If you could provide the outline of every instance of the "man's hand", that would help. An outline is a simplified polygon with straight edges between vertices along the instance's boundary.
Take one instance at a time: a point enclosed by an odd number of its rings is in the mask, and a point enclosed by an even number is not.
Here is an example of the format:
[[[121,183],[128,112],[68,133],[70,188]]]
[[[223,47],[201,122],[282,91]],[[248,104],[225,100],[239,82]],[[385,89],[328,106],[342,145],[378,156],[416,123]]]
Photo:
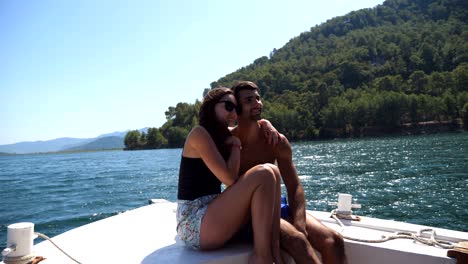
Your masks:
[[[239,138],[234,136],[231,136],[227,138],[224,143],[227,145],[237,146],[241,146],[241,142]]]
[[[265,119],[262,119],[258,121],[266,139],[267,139],[268,144],[275,146],[281,139],[280,133],[279,133],[273,125],[269,121]]]

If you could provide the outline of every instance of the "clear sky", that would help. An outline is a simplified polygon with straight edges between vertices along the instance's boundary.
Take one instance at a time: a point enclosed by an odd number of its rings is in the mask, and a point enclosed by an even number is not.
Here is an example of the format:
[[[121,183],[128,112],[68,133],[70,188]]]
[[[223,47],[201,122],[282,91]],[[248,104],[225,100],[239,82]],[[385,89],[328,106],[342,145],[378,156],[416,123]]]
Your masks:
[[[159,127],[166,121],[164,111],[180,102],[194,103],[196,99],[202,100],[203,90],[220,78],[283,46],[292,38],[331,18],[364,8],[373,8],[384,0],[315,0],[193,0],[80,0],[76,1],[50,0],[1,0],[0,8],[0,145],[27,141],[48,140],[61,137],[90,138],[110,132],[147,127]]]

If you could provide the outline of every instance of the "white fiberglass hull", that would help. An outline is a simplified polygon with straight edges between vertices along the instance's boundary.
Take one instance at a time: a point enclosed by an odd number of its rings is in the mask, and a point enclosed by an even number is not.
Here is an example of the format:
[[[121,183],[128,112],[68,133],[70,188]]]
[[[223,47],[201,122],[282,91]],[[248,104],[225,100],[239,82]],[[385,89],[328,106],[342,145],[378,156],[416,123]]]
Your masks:
[[[175,216],[176,204],[162,200],[158,200],[153,204],[142,207],[76,228],[52,238],[53,242],[71,256],[82,263],[187,263],[247,263],[247,259],[252,249],[251,245],[245,244],[230,245],[220,250],[205,252],[194,251],[186,248],[176,237],[176,221]],[[400,263],[425,264],[456,263],[455,259],[447,257],[447,250],[421,244],[409,239],[398,239],[380,243],[366,243],[346,240],[346,253],[350,264],[389,264]],[[383,235],[389,235],[397,231],[415,232],[428,227],[372,218],[361,217],[361,222],[342,221],[345,225],[343,234],[347,236],[366,239],[379,239]],[[40,264],[59,263],[75,263],[48,241],[44,241],[34,246],[34,255],[46,257]],[[468,233],[442,229],[435,229],[438,236],[445,240],[460,241],[468,241]],[[328,226],[338,231],[342,231],[342,227],[337,224],[334,219],[330,218],[330,213],[313,211],[307,211]]]

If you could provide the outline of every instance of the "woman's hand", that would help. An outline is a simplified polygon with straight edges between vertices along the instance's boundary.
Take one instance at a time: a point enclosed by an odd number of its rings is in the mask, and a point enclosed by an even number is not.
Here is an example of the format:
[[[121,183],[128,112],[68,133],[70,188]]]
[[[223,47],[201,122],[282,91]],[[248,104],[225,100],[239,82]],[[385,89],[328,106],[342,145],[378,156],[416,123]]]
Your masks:
[[[280,134],[273,125],[269,121],[265,119],[262,119],[257,122],[260,124],[261,128],[262,129],[266,139],[267,139],[269,145],[270,144],[271,144],[275,146],[281,139],[280,136]]]
[[[226,139],[225,144],[232,147],[238,147],[240,149],[242,148],[240,139],[239,138],[234,136],[231,136]]]
[[[222,182],[225,183],[227,187],[228,186],[234,184],[237,180],[239,176],[238,173],[239,173],[240,163],[240,152],[242,148],[241,143],[241,142],[238,137],[233,136],[229,136],[225,141],[226,145],[231,147],[231,153],[229,159],[228,159],[226,164],[229,171],[230,171],[231,175],[232,182],[231,183],[227,182]]]

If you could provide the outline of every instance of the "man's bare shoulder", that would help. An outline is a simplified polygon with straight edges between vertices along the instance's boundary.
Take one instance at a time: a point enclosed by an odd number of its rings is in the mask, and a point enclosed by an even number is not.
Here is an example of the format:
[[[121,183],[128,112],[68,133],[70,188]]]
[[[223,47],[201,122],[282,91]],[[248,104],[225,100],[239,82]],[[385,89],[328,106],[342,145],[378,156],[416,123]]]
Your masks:
[[[291,145],[288,139],[287,138],[287,137],[280,133],[279,136],[279,141],[277,145],[277,147],[282,148],[291,148]]]

